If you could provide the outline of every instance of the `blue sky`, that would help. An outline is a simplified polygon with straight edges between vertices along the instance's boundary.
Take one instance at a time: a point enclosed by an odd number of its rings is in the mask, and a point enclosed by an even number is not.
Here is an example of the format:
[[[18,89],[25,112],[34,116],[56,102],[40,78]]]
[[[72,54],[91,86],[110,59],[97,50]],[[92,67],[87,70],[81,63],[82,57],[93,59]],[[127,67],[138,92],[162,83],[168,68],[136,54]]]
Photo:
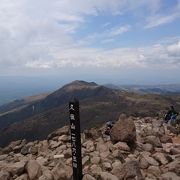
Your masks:
[[[48,76],[65,78],[69,80],[79,79],[95,81],[123,83],[152,83],[180,83],[180,4],[180,0],[101,0],[38,0],[20,0],[16,1],[8,0],[0,0],[0,76]]]

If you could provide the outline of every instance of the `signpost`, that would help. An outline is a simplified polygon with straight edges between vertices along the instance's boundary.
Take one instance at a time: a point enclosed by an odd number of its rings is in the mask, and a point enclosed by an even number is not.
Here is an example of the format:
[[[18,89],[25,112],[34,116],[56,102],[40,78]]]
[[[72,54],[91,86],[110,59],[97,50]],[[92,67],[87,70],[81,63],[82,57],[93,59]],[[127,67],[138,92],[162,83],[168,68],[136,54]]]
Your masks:
[[[81,148],[81,140],[80,123],[79,106],[79,101],[75,99],[74,100],[74,101],[69,102],[69,114],[70,122],[71,136],[71,140],[72,158],[73,176],[73,180],[82,180],[82,165]]]

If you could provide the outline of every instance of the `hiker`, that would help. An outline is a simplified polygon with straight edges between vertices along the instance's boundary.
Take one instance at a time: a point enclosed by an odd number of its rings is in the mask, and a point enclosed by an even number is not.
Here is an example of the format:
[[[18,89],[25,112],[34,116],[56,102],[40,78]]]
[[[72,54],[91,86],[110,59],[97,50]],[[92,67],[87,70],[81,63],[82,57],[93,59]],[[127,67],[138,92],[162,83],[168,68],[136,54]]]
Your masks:
[[[110,135],[110,132],[113,126],[113,123],[110,121],[109,120],[106,124],[105,134],[108,135]]]
[[[166,113],[165,118],[165,123],[169,123],[173,125],[174,124],[176,124],[176,117],[177,117],[179,113],[176,112],[174,108],[174,106],[171,106],[168,112]]]

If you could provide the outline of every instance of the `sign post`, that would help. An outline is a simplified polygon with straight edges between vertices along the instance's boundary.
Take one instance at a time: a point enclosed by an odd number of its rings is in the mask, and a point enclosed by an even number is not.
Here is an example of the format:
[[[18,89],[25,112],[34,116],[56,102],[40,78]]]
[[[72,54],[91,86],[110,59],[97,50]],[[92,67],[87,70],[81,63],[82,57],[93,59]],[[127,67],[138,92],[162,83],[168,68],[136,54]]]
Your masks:
[[[70,122],[71,136],[71,140],[72,158],[73,176],[73,180],[82,180],[82,165],[81,148],[81,140],[80,123],[79,106],[79,101],[75,99],[74,100],[74,101],[69,102],[69,114]]]

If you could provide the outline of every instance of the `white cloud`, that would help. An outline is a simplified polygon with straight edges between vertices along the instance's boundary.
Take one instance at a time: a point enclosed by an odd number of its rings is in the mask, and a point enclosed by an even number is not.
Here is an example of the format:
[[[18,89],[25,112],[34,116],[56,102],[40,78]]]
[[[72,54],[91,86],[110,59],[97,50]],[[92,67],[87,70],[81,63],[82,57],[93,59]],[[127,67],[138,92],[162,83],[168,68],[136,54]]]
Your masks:
[[[109,29],[107,29],[104,31],[100,33],[94,33],[87,36],[83,39],[79,40],[78,43],[80,45],[87,45],[92,44],[98,42],[100,42],[102,44],[113,42],[117,37],[122,35],[123,34],[128,32],[129,30],[130,32],[131,26],[129,25],[125,25],[121,26],[116,26]]]
[[[171,23],[171,22],[175,21],[175,20],[180,18],[180,1],[178,0],[175,7],[170,7],[170,12],[167,12],[167,14],[164,14],[156,12],[154,14],[147,18],[147,26],[146,24],[145,28],[152,28],[157,27],[162,25]]]
[[[0,0],[0,68],[20,67],[25,69],[28,68],[44,68],[46,69],[61,68],[69,66],[76,67],[127,68],[134,68],[138,67],[145,68],[151,66],[160,66],[162,65],[170,67],[169,64],[178,64],[179,52],[179,43],[175,43],[170,45],[162,45],[159,47],[133,48],[121,48],[110,50],[106,50],[87,47],[87,44],[92,41],[100,41],[103,43],[107,43],[114,40],[114,39],[131,30],[131,26],[127,24],[113,27],[108,24],[104,25],[110,28],[100,34],[96,33],[92,34],[84,40],[82,40],[78,43],[75,41],[72,35],[86,20],[86,15],[98,16],[98,14],[105,13],[113,15],[130,11],[133,13],[136,9],[144,8],[154,13],[158,11],[160,4],[160,0],[136,0],[111,0],[113,1],[105,0],[50,0],[20,0],[16,1],[8,0]],[[167,18],[165,20],[161,20],[156,24],[150,24],[152,27],[172,20]],[[172,58],[176,55],[175,59]]]
[[[139,48],[120,48],[109,50],[101,50],[93,48],[73,48],[64,50],[60,52],[56,52],[55,55],[54,60],[45,62],[43,61],[37,61],[25,65],[28,67],[35,68],[61,68],[72,67],[91,68],[89,67],[96,68],[121,69],[134,69],[138,68],[149,69],[153,68],[157,69],[162,68],[167,69],[180,68],[180,43],[178,42],[170,45],[166,45],[158,44],[151,46]]]
[[[117,36],[129,31],[131,27],[130,25],[126,25],[124,26],[116,27],[111,29],[111,30],[106,33],[110,35],[108,36],[113,36],[111,37],[116,36]]]
[[[168,46],[167,49],[170,54],[170,55],[175,56],[177,56],[179,59],[180,56],[180,41],[176,43]],[[179,60],[179,61],[180,61],[180,60]]]
[[[146,28],[151,28],[166,24],[173,22],[175,19],[180,18],[180,13],[173,13],[173,14],[166,16],[162,16],[156,15],[152,17],[151,16],[148,20],[147,19],[148,23],[145,27]]]

